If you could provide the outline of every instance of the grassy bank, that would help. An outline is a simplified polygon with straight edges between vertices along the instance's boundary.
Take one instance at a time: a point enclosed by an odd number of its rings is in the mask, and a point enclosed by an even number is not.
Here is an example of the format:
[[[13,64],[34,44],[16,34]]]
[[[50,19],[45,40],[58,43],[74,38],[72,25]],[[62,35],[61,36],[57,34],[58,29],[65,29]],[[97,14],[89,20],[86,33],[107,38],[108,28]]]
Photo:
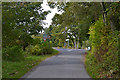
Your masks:
[[[16,62],[8,61],[3,60],[2,65],[2,77],[5,78],[20,78],[21,77],[26,73],[31,70],[34,66],[38,65],[41,61],[45,60],[45,59],[54,55],[57,55],[59,52],[56,50],[54,50],[52,54],[45,55],[35,56],[31,55],[33,56],[30,55],[25,58],[25,60],[17,61]]]
[[[109,67],[104,68],[104,67],[106,64],[105,61],[104,61],[100,63],[98,63],[94,56],[94,54],[91,54],[89,51],[87,55],[85,55],[85,63],[86,69],[88,73],[91,77],[92,78],[96,79],[97,77],[97,80],[101,78],[119,78],[119,73],[120,72],[114,71],[118,69],[118,66],[110,65],[106,65],[109,66]],[[108,69],[110,66],[113,66],[113,69],[108,70]],[[112,64],[111,62],[115,62],[116,61],[112,61],[112,59],[108,62]]]
[[[98,72],[99,67],[98,66],[96,63],[94,58],[92,57],[95,57],[91,54],[87,54],[86,56],[85,54],[85,63],[86,69],[87,71],[90,76],[90,77],[95,78],[99,75]]]

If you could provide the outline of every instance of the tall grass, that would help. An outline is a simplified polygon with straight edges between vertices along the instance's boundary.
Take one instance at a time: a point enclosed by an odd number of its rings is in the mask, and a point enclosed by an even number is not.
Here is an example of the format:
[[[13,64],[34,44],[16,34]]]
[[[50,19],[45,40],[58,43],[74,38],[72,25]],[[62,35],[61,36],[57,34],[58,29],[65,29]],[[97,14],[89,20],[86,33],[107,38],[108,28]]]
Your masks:
[[[21,61],[15,61],[3,60],[2,63],[3,63],[2,68],[2,77],[5,78],[20,78],[21,77],[26,73],[31,70],[34,66],[38,65],[41,61],[45,60],[45,59],[54,55],[57,55],[59,52],[57,50],[53,50],[53,53],[51,54],[37,56],[33,55],[28,55],[23,61],[21,58]]]

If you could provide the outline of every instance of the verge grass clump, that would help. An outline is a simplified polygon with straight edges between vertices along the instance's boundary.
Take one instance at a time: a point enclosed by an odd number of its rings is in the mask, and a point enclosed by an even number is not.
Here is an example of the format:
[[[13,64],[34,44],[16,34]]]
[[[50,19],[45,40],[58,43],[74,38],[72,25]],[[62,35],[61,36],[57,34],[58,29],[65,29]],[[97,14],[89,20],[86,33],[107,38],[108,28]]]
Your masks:
[[[25,59],[18,62],[18,61],[3,60],[2,63],[3,63],[2,66],[2,73],[3,71],[2,75],[3,79],[14,78],[20,78],[21,77],[26,73],[31,70],[34,66],[38,65],[41,61],[45,60],[45,59],[54,55],[57,55],[59,52],[57,50],[53,50],[52,54],[42,55],[37,56],[35,55],[27,55],[27,57],[25,57]]]
[[[4,60],[15,61],[19,61],[24,60],[25,54],[23,50],[22,50],[20,46],[14,46],[10,47],[7,47],[2,49],[2,59]]]

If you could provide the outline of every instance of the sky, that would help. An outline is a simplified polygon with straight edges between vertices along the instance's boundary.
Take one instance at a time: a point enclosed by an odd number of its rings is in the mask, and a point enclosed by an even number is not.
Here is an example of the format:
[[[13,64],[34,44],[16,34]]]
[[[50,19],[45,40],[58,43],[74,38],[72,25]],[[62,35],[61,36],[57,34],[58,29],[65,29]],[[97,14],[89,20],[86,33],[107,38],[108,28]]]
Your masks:
[[[47,28],[51,25],[52,21],[52,19],[56,13],[58,14],[62,14],[62,12],[58,12],[57,7],[53,8],[55,9],[50,8],[47,2],[47,0],[43,0],[43,4],[41,5],[43,9],[43,11],[47,11],[50,10],[52,12],[48,14],[45,21],[44,19],[43,21],[48,24],[44,25],[43,23],[43,27],[46,28],[47,26]]]

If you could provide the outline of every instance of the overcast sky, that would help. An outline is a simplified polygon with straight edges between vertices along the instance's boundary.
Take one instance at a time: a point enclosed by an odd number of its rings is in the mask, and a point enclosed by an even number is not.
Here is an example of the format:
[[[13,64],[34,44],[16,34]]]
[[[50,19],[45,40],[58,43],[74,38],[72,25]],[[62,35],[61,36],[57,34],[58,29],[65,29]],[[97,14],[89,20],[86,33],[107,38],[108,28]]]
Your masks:
[[[44,10],[42,11],[46,11],[50,10],[52,12],[48,14],[45,21],[44,19],[43,21],[48,24],[42,26],[44,27],[45,29],[47,26],[47,28],[51,25],[52,21],[52,19],[56,13],[59,14],[63,13],[62,12],[58,12],[57,7],[53,8],[55,9],[50,8],[47,2],[47,0],[43,0],[43,4],[41,5]]]

